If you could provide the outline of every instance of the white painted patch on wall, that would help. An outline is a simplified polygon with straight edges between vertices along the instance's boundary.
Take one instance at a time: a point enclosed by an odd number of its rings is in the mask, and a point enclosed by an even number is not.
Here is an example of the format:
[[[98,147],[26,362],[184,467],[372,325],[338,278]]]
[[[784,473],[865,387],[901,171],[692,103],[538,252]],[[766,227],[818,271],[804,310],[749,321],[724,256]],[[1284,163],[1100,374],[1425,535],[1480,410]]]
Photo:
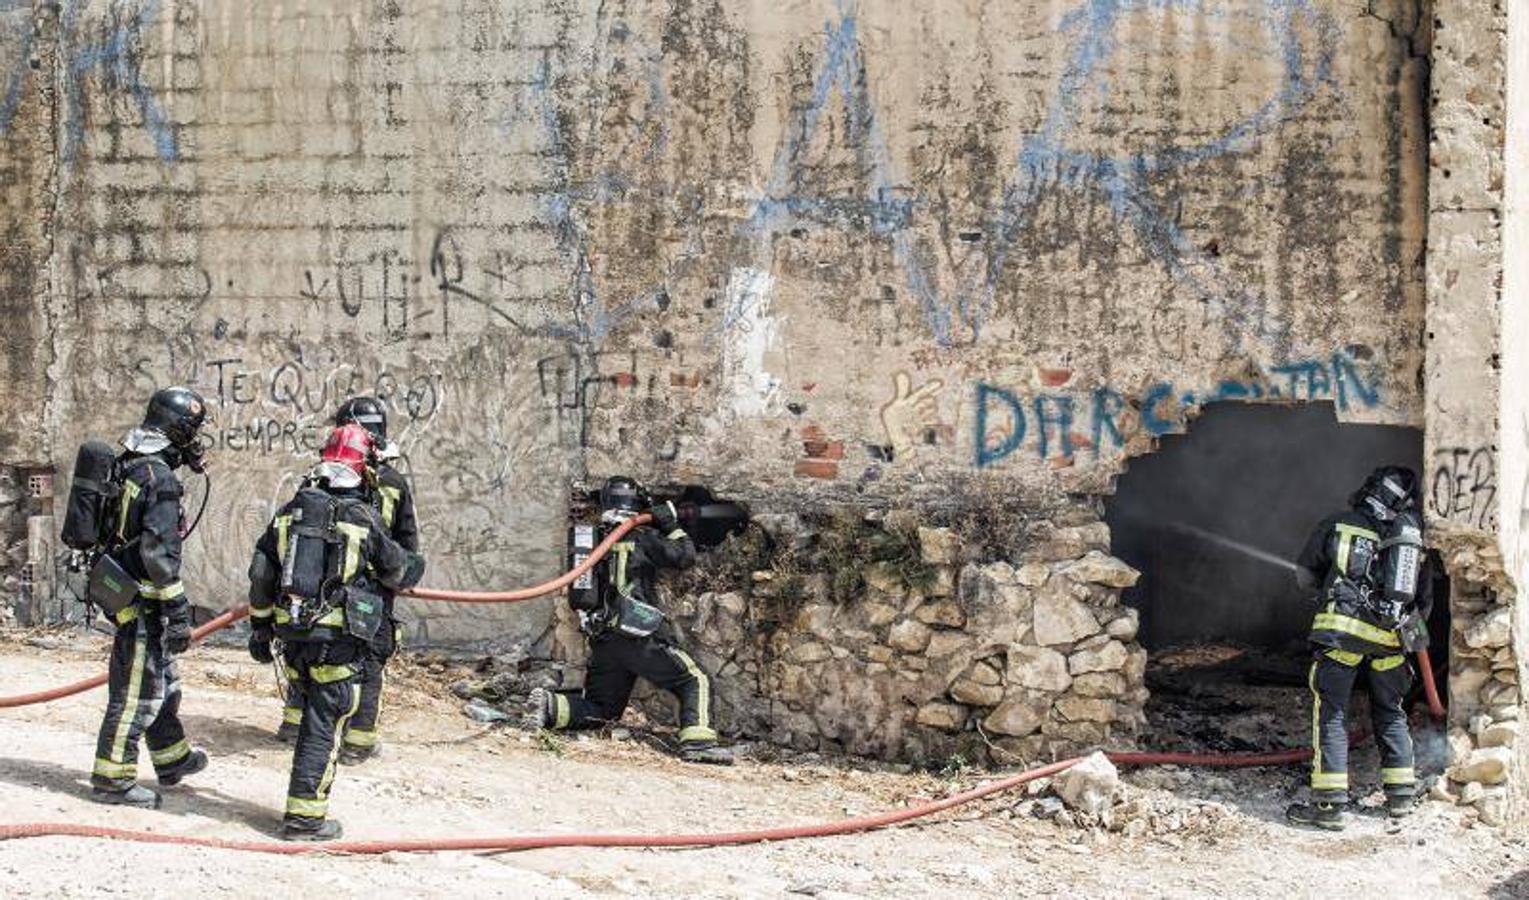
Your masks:
[[[769,272],[749,267],[739,267],[732,270],[727,287],[722,329],[725,412],[737,417],[759,416],[767,412],[778,395],[780,380],[765,370],[765,355],[777,341],[779,324],[769,313],[774,278]]]

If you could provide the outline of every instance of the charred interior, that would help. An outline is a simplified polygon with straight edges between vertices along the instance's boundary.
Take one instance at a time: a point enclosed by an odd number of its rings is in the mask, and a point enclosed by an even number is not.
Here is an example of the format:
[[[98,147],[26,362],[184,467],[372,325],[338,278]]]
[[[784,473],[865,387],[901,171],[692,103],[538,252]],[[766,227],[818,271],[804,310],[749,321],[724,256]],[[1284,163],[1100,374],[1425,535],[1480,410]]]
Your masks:
[[[1154,696],[1147,708],[1151,731],[1168,743],[1188,741],[1219,749],[1242,750],[1308,741],[1307,636],[1316,607],[1311,593],[1297,586],[1294,562],[1311,530],[1327,515],[1346,507],[1352,492],[1375,466],[1392,464],[1421,469],[1422,433],[1413,428],[1338,423],[1330,404],[1279,406],[1222,403],[1207,408],[1186,434],[1167,437],[1156,454],[1132,460],[1107,508],[1114,554],[1141,571],[1141,578],[1122,598],[1140,614],[1142,644],[1150,651],[1147,680]],[[1431,622],[1437,672],[1447,670],[1448,586],[1438,578]],[[1354,706],[1355,721],[1363,721],[1364,707]]]

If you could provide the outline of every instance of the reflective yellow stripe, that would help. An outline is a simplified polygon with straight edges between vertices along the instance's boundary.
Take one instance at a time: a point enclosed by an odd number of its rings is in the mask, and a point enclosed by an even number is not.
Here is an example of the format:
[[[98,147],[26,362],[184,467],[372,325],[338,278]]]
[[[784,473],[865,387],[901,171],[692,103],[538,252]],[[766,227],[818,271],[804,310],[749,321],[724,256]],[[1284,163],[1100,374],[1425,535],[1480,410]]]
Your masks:
[[[1400,647],[1400,640],[1394,632],[1384,630],[1361,620],[1337,613],[1326,612],[1317,614],[1313,623],[1313,631],[1328,630],[1346,633],[1385,647]]]
[[[347,730],[347,726],[359,707],[360,699],[360,691],[358,687],[353,687],[350,691],[350,703],[348,708],[338,719],[335,725],[335,739],[330,752],[325,772],[320,782],[317,793],[320,799],[327,802],[328,792],[336,772],[337,757],[343,740],[343,733]]]
[[[667,535],[667,539],[673,541],[681,540],[687,537],[686,532],[682,529],[676,528]]]
[[[137,605],[129,605],[118,611],[114,617],[118,625],[125,625],[136,620],[139,614]]]
[[[289,796],[286,801],[285,811],[287,815],[299,816],[311,818],[324,818],[327,813],[327,799],[312,799],[298,798]]]
[[[251,619],[257,620],[274,617],[275,611],[273,607],[252,607],[249,614]]]
[[[1341,533],[1341,528],[1335,565],[1338,573],[1346,578],[1348,574],[1348,561],[1352,537],[1351,535]]]
[[[697,665],[689,655],[677,648],[670,648],[671,653],[678,659],[689,674],[697,681],[698,689],[697,711],[698,719],[696,725],[682,729],[679,735],[679,740],[715,740],[716,734],[709,726],[709,678]],[[696,733],[692,737],[686,738],[687,732]]]
[[[365,526],[350,523],[336,523],[336,527],[346,538],[346,551],[343,570],[341,574],[341,582],[348,582],[352,580],[359,569],[362,548],[369,531]]]
[[[1396,768],[1381,768],[1382,783],[1386,785],[1399,785],[1412,784],[1416,782],[1415,772],[1412,767],[1400,767]]]
[[[1334,528],[1342,535],[1357,538],[1363,538],[1378,542],[1380,538],[1379,534],[1373,530],[1358,526],[1342,523],[1337,523]]]
[[[1347,773],[1324,773],[1312,772],[1310,786],[1317,790],[1346,790],[1349,784]]]
[[[344,627],[345,621],[343,607],[334,607],[312,624],[316,626],[326,626],[338,628]],[[291,624],[292,620],[290,613],[287,608],[278,606],[274,611],[274,620],[277,625]]]
[[[302,680],[302,673],[297,669],[289,665],[283,665],[284,672],[288,679],[294,681],[298,681]]]
[[[178,762],[190,754],[190,746],[186,740],[182,739],[169,747],[158,750],[150,750],[151,760],[158,768]]]
[[[300,725],[303,717],[303,709],[298,707],[292,707],[288,706],[283,708],[283,721],[285,724]]]
[[[126,541],[126,530],[130,509],[134,500],[138,497],[142,490],[140,485],[131,479],[125,479],[123,486],[123,493],[119,502],[119,520],[117,534],[119,541]]]
[[[559,693],[553,693],[555,715],[552,727],[559,730],[566,728],[571,721],[571,705],[567,697]]]
[[[139,582],[138,589],[140,595],[148,599],[157,600],[168,600],[183,596],[185,592],[183,582],[177,581],[161,586],[146,582]]]
[[[1400,654],[1390,656],[1372,659],[1370,664],[1373,671],[1387,671],[1395,668],[1401,665],[1405,662],[1405,656]]]
[[[1359,665],[1363,659],[1363,655],[1359,653],[1346,651],[1338,649],[1328,649],[1325,654],[1329,658],[1345,666],[1354,667]]]
[[[626,589],[627,581],[627,562],[629,554],[633,551],[635,545],[627,540],[616,544],[613,550],[616,555],[616,564],[613,577],[615,586],[618,592],[624,594]]]
[[[147,628],[139,628],[135,636],[130,679],[123,708],[114,737],[110,758],[115,761],[124,759],[128,738],[134,718],[137,716],[143,684],[143,677],[146,666]]]
[[[1312,771],[1314,780],[1322,767],[1322,751],[1320,737],[1320,710],[1321,700],[1315,681],[1318,667],[1318,663],[1314,660],[1309,670],[1308,683],[1313,697],[1311,726],[1313,751]]]
[[[364,748],[369,748],[375,746],[379,739],[376,730],[352,728],[344,732],[343,743],[348,746]]]
[[[350,664],[330,665],[310,666],[308,675],[316,682],[320,684],[326,684],[346,679],[355,676],[355,669]]]
[[[291,519],[290,515],[277,516],[275,521],[277,532],[277,552],[278,560],[284,564],[288,546],[288,535]]]
[[[113,779],[135,779],[137,775],[136,764],[126,763],[119,763],[97,757],[94,763],[93,774],[101,777]]]
[[[382,486],[380,492],[382,502],[380,513],[384,524],[390,528],[392,527],[397,507],[401,499],[401,491],[397,488]]]

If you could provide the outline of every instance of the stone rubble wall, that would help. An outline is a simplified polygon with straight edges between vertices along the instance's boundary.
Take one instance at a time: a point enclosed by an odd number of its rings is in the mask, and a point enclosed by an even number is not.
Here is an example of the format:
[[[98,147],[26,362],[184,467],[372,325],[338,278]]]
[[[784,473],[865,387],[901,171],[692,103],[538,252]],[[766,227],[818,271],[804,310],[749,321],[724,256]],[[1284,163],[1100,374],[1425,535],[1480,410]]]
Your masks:
[[[722,726],[725,731],[806,750],[828,750],[922,763],[941,763],[957,757],[968,762],[1003,764],[1054,758],[1092,747],[1127,745],[1144,722],[1146,652],[1136,641],[1138,614],[1118,602],[1121,589],[1134,583],[1139,573],[1107,554],[1109,534],[1103,522],[1057,529],[1051,539],[1010,561],[968,562],[959,537],[949,528],[918,528],[920,560],[932,574],[921,586],[908,585],[895,564],[879,563],[864,570],[864,591],[842,602],[827,598],[821,579],[807,581],[802,601],[787,621],[771,621],[771,573],[760,572],[745,591],[708,591],[691,596],[676,590],[669,607],[682,644],[713,677]],[[564,605],[559,654],[576,657],[583,645]],[[661,719],[673,719],[672,699],[648,693],[645,707]]]

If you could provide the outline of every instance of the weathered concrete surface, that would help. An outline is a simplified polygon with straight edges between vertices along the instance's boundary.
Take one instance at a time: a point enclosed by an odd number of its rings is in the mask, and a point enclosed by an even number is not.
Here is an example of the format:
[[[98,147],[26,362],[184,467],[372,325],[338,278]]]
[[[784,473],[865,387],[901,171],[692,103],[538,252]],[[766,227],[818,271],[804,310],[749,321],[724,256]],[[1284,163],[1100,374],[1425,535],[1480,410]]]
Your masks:
[[[58,63],[32,71],[7,39],[6,74],[24,110],[47,110],[45,91],[57,91],[54,153],[19,165],[60,185],[49,281],[14,282],[6,300],[50,316],[48,452],[61,468],[79,437],[123,430],[153,386],[188,380],[215,398],[218,480],[211,522],[189,552],[194,595],[215,604],[237,597],[250,540],[313,447],[333,403],[352,390],[385,393],[417,479],[434,584],[485,586],[523,582],[556,569],[566,479],[621,469],[649,478],[705,479],[756,498],[948,496],[951,483],[1061,505],[1064,491],[1102,491],[1120,462],[1211,399],[1332,399],[1346,419],[1418,425],[1424,188],[1416,8],[1405,2],[1231,0],[1218,4],[1080,1],[935,11],[912,4],[628,2],[612,4],[356,3],[69,4],[57,28]],[[545,611],[435,609],[421,627],[440,640],[546,625]]]
[[[1501,309],[1501,376],[1499,394],[1499,486],[1498,543],[1508,574],[1519,588],[1529,583],[1529,518],[1529,406],[1529,296],[1529,10],[1522,3],[1509,5],[1507,12],[1507,42],[1503,220],[1503,275]],[[1520,687],[1527,682],[1525,637],[1529,637],[1529,604],[1519,601],[1513,610],[1515,655],[1511,660]],[[1507,744],[1514,748],[1518,790],[1513,814],[1522,818],[1529,803],[1524,800],[1523,773],[1529,771],[1529,741],[1519,739],[1517,732],[1507,732]],[[1497,742],[1507,723],[1498,723],[1484,730],[1478,741],[1486,746]]]

